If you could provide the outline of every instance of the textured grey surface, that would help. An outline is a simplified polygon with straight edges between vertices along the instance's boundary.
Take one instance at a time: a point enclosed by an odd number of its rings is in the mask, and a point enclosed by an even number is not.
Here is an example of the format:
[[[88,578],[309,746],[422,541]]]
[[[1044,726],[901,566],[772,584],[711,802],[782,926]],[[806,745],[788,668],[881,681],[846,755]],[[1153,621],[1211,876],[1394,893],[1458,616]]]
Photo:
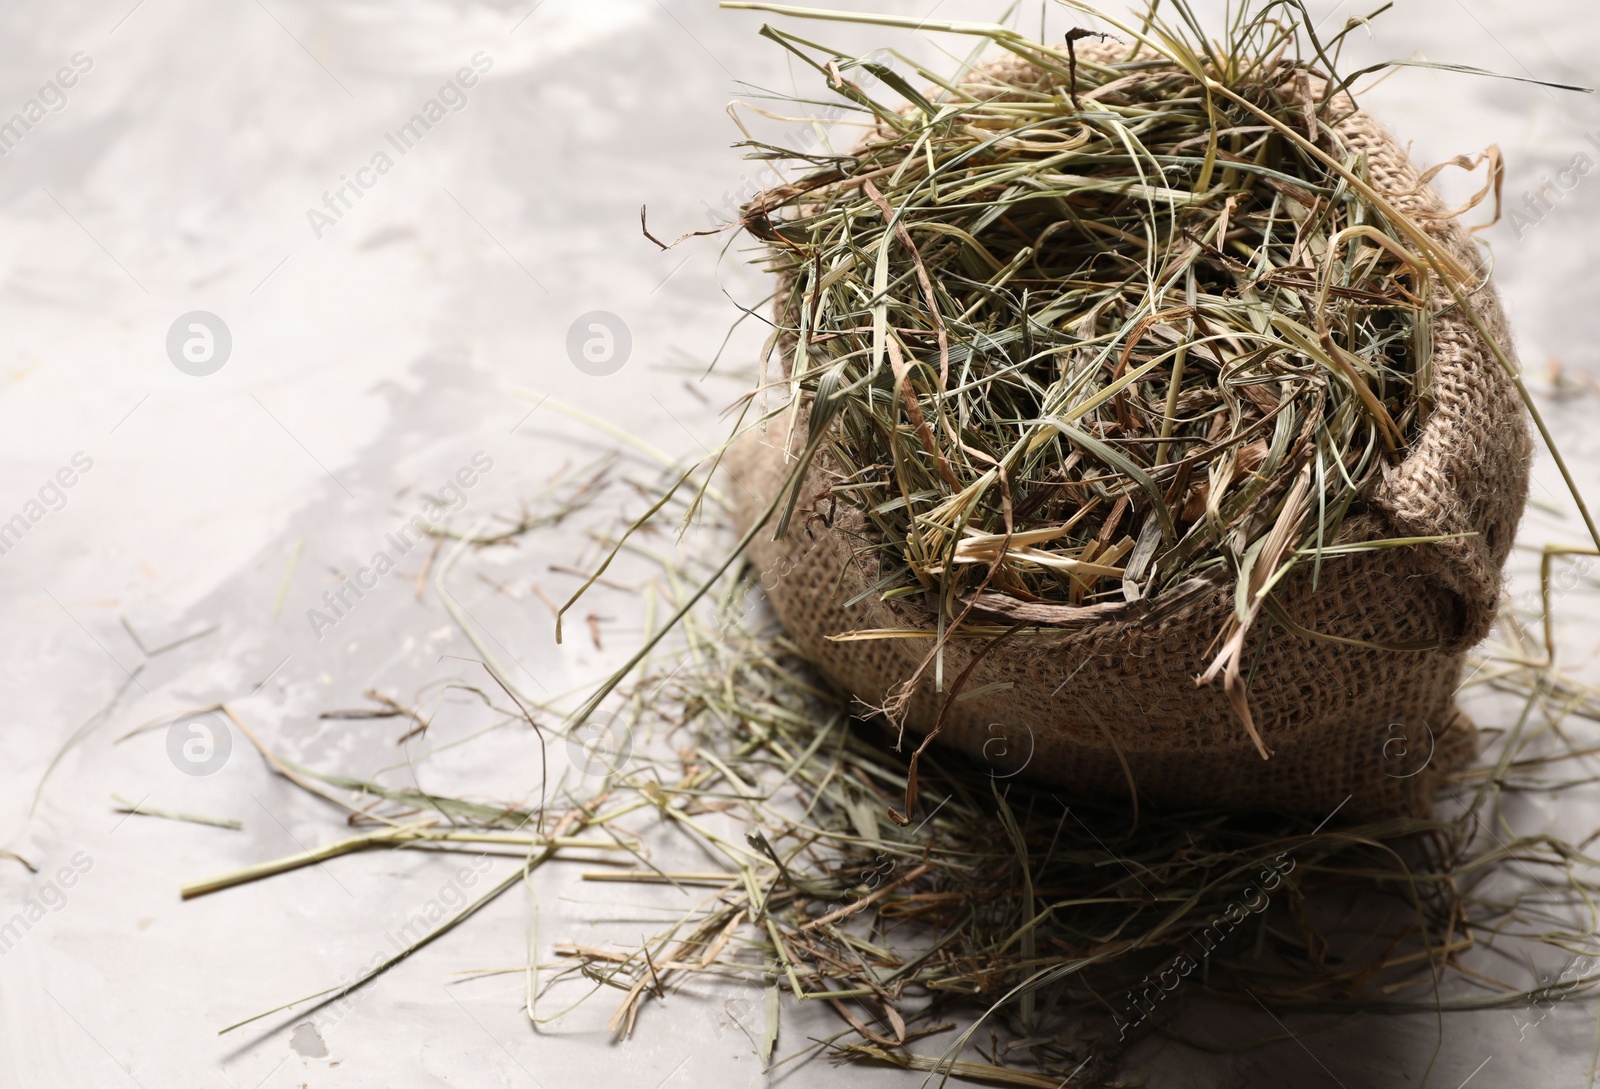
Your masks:
[[[739,992],[676,995],[647,1009],[632,1043],[609,1043],[606,1000],[532,1032],[514,973],[464,983],[455,972],[522,964],[533,914],[527,897],[509,897],[340,1007],[310,1017],[322,1044],[292,1016],[219,1039],[218,1028],[359,971],[411,914],[449,889],[449,862],[421,855],[356,857],[182,905],[179,883],[332,839],[337,819],[271,777],[241,736],[216,774],[185,776],[168,757],[163,731],[112,742],[157,715],[226,698],[272,744],[310,765],[507,798],[527,794],[538,756],[505,730],[407,769],[389,724],[318,721],[372,687],[404,693],[468,668],[444,655],[472,653],[435,600],[413,600],[420,548],[319,640],[305,612],[362,565],[419,503],[481,450],[494,464],[466,494],[463,524],[533,493],[555,468],[597,455],[603,441],[512,394],[519,387],[548,391],[678,455],[715,442],[729,383],[688,388],[743,303],[760,300],[761,282],[706,238],[661,254],[638,237],[637,207],[648,200],[658,235],[701,227],[753,171],[725,147],[736,135],[722,109],[738,80],[789,89],[791,73],[748,14],[722,13],[703,0],[550,0],[535,4],[148,0],[115,4],[17,3],[1,13],[0,117],[18,110],[79,53],[93,64],[1,159],[0,520],[10,519],[80,450],[93,465],[0,561],[1,845],[56,873],[75,858],[86,871],[62,897],[0,858],[0,923],[44,897],[49,908],[0,959],[0,1086],[65,1086],[749,1085],[767,1081],[734,1013],[755,1024]],[[1595,394],[1550,395],[1547,360],[1592,374],[1600,172],[1580,178],[1536,221],[1488,231],[1520,346],[1570,458],[1595,489]],[[1584,153],[1600,163],[1596,99],[1427,71],[1402,71],[1364,100],[1430,163],[1497,142],[1508,153],[1507,206]],[[1410,54],[1594,84],[1600,25],[1578,0],[1402,0],[1351,53],[1374,60]],[[1431,1019],[1368,1019],[1233,1057],[1155,1046],[1144,1071],[1152,1085],[1418,1085],[1440,1031]],[[545,568],[574,555],[572,541],[543,536],[500,558],[516,599],[474,579],[459,591],[529,691],[565,692],[595,677],[635,633],[618,620],[599,653],[584,639],[557,647],[530,578],[559,593],[573,584]],[[1505,1012],[1449,1019],[1430,1085],[1586,1085],[1595,1034],[1592,1004],[1571,1002],[1528,1031]],[[540,879],[540,944],[583,931],[624,942],[654,928],[672,902],[581,885],[570,868]],[[433,129],[318,236],[307,215],[479,51],[492,65]],[[629,362],[612,376],[585,375],[566,356],[569,324],[594,309],[620,315],[633,337]],[[208,378],[180,373],[164,348],[174,319],[196,309],[223,317],[233,354]],[[1524,540],[1580,539],[1559,487],[1543,463]],[[243,833],[116,815],[109,796],[243,820]],[[1277,1032],[1260,1011],[1223,1010],[1202,1020],[1214,1044]],[[1558,808],[1519,811],[1520,829],[1589,827],[1595,808],[1577,794]],[[1591,654],[1594,610],[1580,587],[1565,604],[1572,658]],[[802,32],[864,52],[904,35],[811,25]],[[91,726],[29,807],[52,754],[91,718]],[[455,704],[440,739],[458,740],[486,722]],[[1001,5],[950,0],[939,18],[991,18]],[[784,1014],[785,1053],[826,1024]],[[824,1063],[775,1077],[798,1086],[838,1080]],[[122,624],[124,617],[149,650],[216,624],[210,635],[148,657]],[[852,1084],[912,1085],[912,1075],[853,1070]],[[887,1],[849,7],[928,14],[930,4]],[[296,548],[300,554],[281,613],[273,607]],[[934,41],[916,35],[908,48],[934,58]],[[1075,21],[1053,9],[1052,32]]]

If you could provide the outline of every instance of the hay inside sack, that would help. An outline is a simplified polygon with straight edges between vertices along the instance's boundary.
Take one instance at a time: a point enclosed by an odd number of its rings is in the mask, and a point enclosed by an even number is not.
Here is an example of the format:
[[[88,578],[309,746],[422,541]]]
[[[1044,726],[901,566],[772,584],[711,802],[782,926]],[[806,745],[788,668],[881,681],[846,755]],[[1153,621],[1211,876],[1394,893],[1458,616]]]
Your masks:
[[[1273,611],[1282,637],[1317,637],[1276,611],[1269,594],[1299,565],[1317,582],[1324,564],[1354,552],[1437,543],[1439,535],[1344,541],[1340,527],[1384,473],[1404,459],[1427,413],[1439,281],[1470,291],[1479,278],[1380,191],[1360,150],[1341,145],[1334,128],[1355,109],[1337,80],[1315,65],[1341,42],[1318,43],[1278,8],[1234,21],[1226,44],[1190,45],[1179,28],[1148,20],[1143,33],[1163,49],[1082,41],[1053,48],[997,37],[1017,56],[948,78],[915,70],[941,92],[924,96],[887,66],[854,61],[769,26],[762,32],[813,67],[870,129],[849,153],[804,152],[752,142],[759,155],[811,164],[802,178],[761,194],[743,213],[781,281],[775,342],[795,408],[810,412],[801,464],[826,459],[829,499],[859,512],[868,526],[854,550],[876,562],[878,599],[917,598],[937,610],[941,633],[930,666],[954,628],[1026,622],[1021,639],[1085,617],[1085,608],[1159,599],[1220,576],[1239,589],[1200,679],[1224,679],[1235,712],[1264,758],[1247,699],[1251,626]],[[879,102],[853,80],[874,81],[910,101],[898,110]],[[924,668],[884,708],[896,718]],[[1490,156],[1489,184],[1455,216],[1488,197],[1498,174]],[[790,532],[795,489],[777,531]]]
[[[952,74],[856,59],[768,26],[761,32],[809,65],[868,133],[800,149],[750,139],[757,157],[803,162],[800,178],[767,188],[741,217],[778,275],[770,378],[790,396],[761,441],[732,460],[748,554],[774,581],[768,596],[801,654],[893,726],[978,756],[997,725],[1041,740],[1030,775],[1088,797],[1323,813],[1353,796],[1351,816],[1426,815],[1437,780],[1471,761],[1475,726],[1454,701],[1466,652],[1488,634],[1528,484],[1530,401],[1483,253],[1458,218],[1499,190],[1498,152],[1446,165],[1487,169],[1485,186],[1459,209],[1444,207],[1398,142],[1358,108],[1334,70],[1344,33],[1324,43],[1285,5],[1234,8],[1220,39],[1208,41],[1184,4],[1117,28],[1127,41],[1106,44],[1077,29],[1053,47],[1000,27],[734,3],[738,7],[985,37],[1014,57],[980,62],[981,46]],[[1386,776],[1380,756],[1394,725],[1440,739],[1440,759],[1414,782]],[[915,761],[898,819],[908,820],[917,800]],[[874,80],[905,105],[891,109],[862,86]]]

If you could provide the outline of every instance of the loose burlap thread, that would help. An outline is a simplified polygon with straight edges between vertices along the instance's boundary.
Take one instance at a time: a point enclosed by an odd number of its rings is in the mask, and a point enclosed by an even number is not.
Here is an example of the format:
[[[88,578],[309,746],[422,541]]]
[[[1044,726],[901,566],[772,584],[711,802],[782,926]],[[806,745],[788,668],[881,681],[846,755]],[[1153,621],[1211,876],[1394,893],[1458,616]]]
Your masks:
[[[1315,588],[1303,564],[1273,594],[1295,624],[1333,639],[1296,637],[1278,627],[1249,658],[1249,699],[1255,722],[1273,756],[1261,759],[1219,684],[1197,686],[1216,636],[1234,607],[1231,575],[1182,594],[1104,608],[1070,625],[1021,632],[985,653],[993,637],[955,638],[945,644],[942,693],[928,671],[904,705],[904,727],[925,734],[944,715],[937,740],[1002,770],[1059,786],[1064,800],[1137,798],[1149,805],[1321,813],[1356,819],[1427,815],[1442,782],[1474,758],[1477,731],[1455,702],[1466,652],[1488,634],[1498,603],[1504,565],[1526,500],[1531,442],[1515,386],[1445,288],[1435,285],[1431,409],[1407,452],[1340,527],[1339,543],[1397,537],[1463,535],[1437,543],[1325,559]],[[759,533],[750,550],[773,608],[801,652],[866,708],[882,708],[916,672],[934,643],[937,615],[917,598],[884,601],[871,590],[883,576],[877,556],[860,548],[876,531],[858,512],[828,494],[835,473],[824,451],[802,483],[796,514],[784,540]],[[1479,276],[1488,275],[1479,252],[1393,139],[1366,114],[1355,111],[1333,127],[1344,149],[1365,155],[1373,186]],[[731,460],[743,525],[749,526],[788,477],[797,443],[776,423],[762,437],[750,436]],[[1487,330],[1515,361],[1499,298],[1486,282],[1471,299]],[[918,631],[927,637],[839,641],[833,635],[887,629]],[[1005,79],[1043,84],[1053,78],[1019,61],[1006,61]],[[1428,645],[1426,650],[1379,650],[1372,646]],[[953,699],[949,687],[972,667]]]

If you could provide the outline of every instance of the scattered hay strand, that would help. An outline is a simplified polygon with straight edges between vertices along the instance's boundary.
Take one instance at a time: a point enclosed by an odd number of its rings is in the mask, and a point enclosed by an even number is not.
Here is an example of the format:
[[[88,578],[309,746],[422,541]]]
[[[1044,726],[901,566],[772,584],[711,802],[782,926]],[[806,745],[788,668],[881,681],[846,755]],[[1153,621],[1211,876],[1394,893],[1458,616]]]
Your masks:
[[[184,887],[190,898],[367,850],[421,849],[500,856],[519,863],[496,885],[377,968],[339,986],[241,1022],[338,1000],[523,883],[530,866],[577,862],[581,881],[689,894],[666,928],[634,944],[558,942],[527,997],[530,1018],[546,1024],[578,1003],[611,996],[610,1030],[625,1038],[664,994],[754,981],[794,1002],[822,1003],[838,1015],[843,1033],[824,1044],[783,1044],[775,1015],[767,1030],[772,1064],[815,1055],[1001,1084],[1110,1084],[1126,1050],[1153,1032],[1183,1038],[1181,1012],[1196,999],[1260,1002],[1278,1014],[1417,1014],[1524,1006],[1589,992],[1600,980],[1600,965],[1519,984],[1522,949],[1542,946],[1577,966],[1600,954],[1592,908],[1596,861],[1585,843],[1511,831],[1519,796],[1555,796],[1593,782],[1600,693],[1551,659],[1542,620],[1529,624],[1508,610],[1474,668],[1470,688],[1517,695],[1514,723],[1480,764],[1449,785],[1438,818],[1341,827],[1336,820],[1146,810],[1132,827],[1123,809],[1076,805],[1020,778],[1024,738],[986,767],[933,751],[919,771],[929,811],[912,827],[895,827],[885,816],[903,786],[907,760],[796,658],[765,610],[754,571],[721,577],[678,629],[678,655],[654,659],[616,690],[639,742],[630,761],[599,778],[560,787],[541,808],[428,794],[305,768],[271,752],[239,717],[233,718],[275,772],[374,829]],[[692,593],[715,564],[684,563],[643,548],[628,553],[630,583],[643,576],[668,609]],[[1557,545],[1541,556],[1546,596],[1567,548]],[[651,861],[687,850],[716,864],[685,868]],[[1421,754],[1397,751],[1406,774]]]

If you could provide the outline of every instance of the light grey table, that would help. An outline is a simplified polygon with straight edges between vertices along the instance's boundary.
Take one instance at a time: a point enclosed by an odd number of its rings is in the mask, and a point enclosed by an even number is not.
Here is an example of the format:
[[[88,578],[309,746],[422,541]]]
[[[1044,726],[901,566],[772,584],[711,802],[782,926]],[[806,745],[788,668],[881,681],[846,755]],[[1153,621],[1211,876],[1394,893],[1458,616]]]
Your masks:
[[[424,905],[450,893],[450,860],[417,854],[363,855],[183,905],[179,883],[329,840],[338,817],[273,777],[239,736],[214,774],[186,775],[160,731],[112,743],[156,716],[226,698],[282,752],[321,769],[405,775],[392,724],[320,721],[319,711],[465,674],[468,647],[435,600],[412,597],[423,549],[412,550],[332,627],[315,632],[306,614],[370,559],[429,493],[481,456],[456,524],[515,506],[564,463],[582,464],[605,446],[593,433],[513,395],[517,387],[547,391],[679,456],[716,443],[735,384],[684,380],[714,355],[737,308],[762,298],[762,281],[706,238],[662,254],[639,237],[638,206],[648,201],[654,233],[674,236],[728,210],[756,172],[726,147],[737,136],[722,109],[740,81],[787,90],[795,76],[750,15],[718,12],[707,0],[441,0],[404,4],[70,0],[6,8],[0,118],[42,101],[27,126],[0,129],[0,369],[0,522],[47,507],[0,559],[1,845],[42,865],[39,879],[0,858],[0,927],[43,897],[49,909],[0,942],[0,1086],[758,1085],[768,1081],[738,1020],[756,1025],[741,991],[674,994],[647,1010],[631,1043],[609,1042],[604,1001],[533,1032],[521,1010],[520,976],[463,980],[457,972],[522,964],[529,937],[530,901],[512,895],[343,1005],[219,1038],[218,1028],[356,972]],[[1387,80],[1366,100],[1431,163],[1496,142],[1507,152],[1507,205],[1584,153],[1600,162],[1596,99],[1420,70]],[[1489,231],[1526,363],[1542,389],[1552,356],[1570,373],[1597,371],[1594,324],[1600,176],[1588,175],[1532,222]],[[1359,60],[1412,55],[1594,83],[1600,26],[1577,0],[1404,0],[1350,48]],[[1151,1046],[1143,1070],[1152,1085],[1415,1085],[1434,1048],[1434,1024],[1370,1020],[1229,1059]],[[557,647],[529,578],[571,589],[548,565],[571,560],[573,541],[541,536],[502,558],[515,600],[476,579],[460,589],[526,685],[560,693],[602,674],[635,633],[619,620],[598,652],[585,638]],[[1594,1034],[1591,1006],[1574,1002],[1521,1041],[1509,1013],[1450,1019],[1433,1085],[1586,1085]],[[540,878],[540,944],[574,935],[629,942],[661,919],[664,901],[582,884],[570,868]],[[535,753],[497,736],[435,756],[416,775],[433,788],[523,797],[537,772]],[[616,315],[632,342],[626,366],[608,377],[584,373],[568,359],[568,327],[591,310]],[[1547,399],[1552,419],[1585,479],[1595,484],[1595,395]],[[1568,506],[1544,465],[1525,539],[1579,538]],[[934,38],[811,24],[797,30],[863,53],[886,43],[937,59]],[[110,796],[243,820],[243,833],[115,814]],[[227,330],[230,353],[215,374],[184,373],[168,355],[172,327],[197,358]],[[1230,1012],[1216,1023],[1232,1039],[1271,1033],[1266,1017]],[[785,1009],[784,1053],[828,1022]],[[451,703],[435,735],[464,738],[480,720]],[[1527,818],[1578,827],[1596,815],[1577,802]],[[1001,5],[948,0],[939,18],[992,18]],[[1588,654],[1593,621],[1573,596],[1572,645]],[[838,1080],[825,1063],[773,1078],[807,1086]],[[913,1075],[854,1069],[852,1084],[909,1085]],[[753,328],[736,336],[728,358],[748,361],[760,338]],[[886,0],[849,7],[929,14],[928,4]],[[49,760],[80,729],[80,737],[32,804]],[[76,863],[74,885],[57,896],[45,883]],[[1352,6],[1315,4],[1335,25]],[[1080,21],[1052,9],[1053,34]],[[409,119],[441,102],[428,127]]]

